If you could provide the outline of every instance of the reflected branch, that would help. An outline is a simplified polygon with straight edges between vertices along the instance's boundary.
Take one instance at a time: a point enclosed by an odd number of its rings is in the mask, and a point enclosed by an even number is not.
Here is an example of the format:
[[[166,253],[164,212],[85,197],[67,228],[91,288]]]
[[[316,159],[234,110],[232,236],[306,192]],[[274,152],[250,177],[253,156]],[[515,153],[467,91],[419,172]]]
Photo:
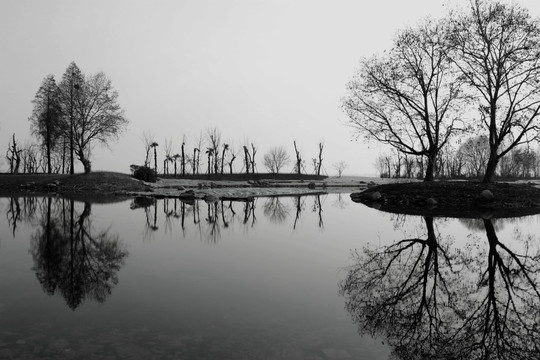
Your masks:
[[[499,241],[492,220],[483,220],[487,240],[484,244],[476,242],[466,252],[459,249],[451,250],[449,244],[443,243],[436,232],[431,218],[424,218],[427,238],[407,238],[380,249],[364,248],[361,254],[356,253],[357,264],[350,269],[345,280],[340,285],[340,292],[346,299],[346,307],[361,332],[386,337],[396,359],[432,358],[479,359],[537,359],[540,348],[540,295],[538,289],[538,277],[540,273],[540,251],[531,251],[534,238],[530,236],[523,239],[521,234],[517,233],[516,240],[522,240],[523,252],[514,251],[508,244]]]

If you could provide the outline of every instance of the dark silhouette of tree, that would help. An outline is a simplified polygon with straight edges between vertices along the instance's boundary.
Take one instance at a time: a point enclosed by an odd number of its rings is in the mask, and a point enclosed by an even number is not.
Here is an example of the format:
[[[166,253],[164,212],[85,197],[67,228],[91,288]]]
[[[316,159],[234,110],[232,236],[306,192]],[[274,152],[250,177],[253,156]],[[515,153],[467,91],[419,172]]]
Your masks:
[[[31,126],[31,131],[40,141],[45,153],[47,164],[47,173],[52,173],[52,153],[56,148],[58,140],[64,131],[63,124],[60,89],[57,85],[53,75],[49,75],[44,78],[40,87],[37,92],[33,102],[33,112],[29,119]]]
[[[182,141],[181,150],[181,172],[183,177],[186,173],[186,169],[185,167],[186,163],[185,146],[186,139],[184,134],[184,136]],[[176,169],[175,171],[175,176],[176,174]]]
[[[150,144],[150,147],[152,147],[154,152],[154,170],[156,174],[158,173],[157,168],[157,149],[156,149],[159,144],[155,141]]]
[[[477,125],[487,130],[490,150],[490,154],[483,179],[484,183],[490,182],[494,176],[499,160],[516,146],[538,139],[539,129],[537,120],[540,109],[540,88],[537,81],[540,76],[540,66],[538,54],[540,50],[540,25],[538,19],[533,19],[527,10],[516,4],[504,4],[499,1],[474,0],[470,2],[469,12],[455,12],[451,18],[452,24],[451,42],[453,49],[452,58],[478,96],[480,118]]]
[[[57,199],[48,198],[46,207],[41,218],[39,229],[32,237],[31,252],[34,262],[33,269],[45,292],[50,295],[60,293],[70,308],[74,310],[86,300],[96,301],[100,303],[104,302],[111,293],[112,289],[118,282],[117,274],[128,254],[122,245],[117,235],[110,235],[108,229],[95,232],[90,218],[91,208],[90,203],[85,203],[83,211],[79,213],[73,200]]]
[[[208,141],[208,145],[209,145],[208,149],[211,149],[212,158],[213,160],[213,164],[210,164],[209,168],[212,169],[214,174],[219,174],[219,169],[220,161],[222,160],[219,156],[219,149],[221,145],[221,131],[216,128],[217,127],[212,127],[207,130]],[[207,174],[211,174],[210,170]]]
[[[13,133],[11,142],[8,145],[8,149],[6,153],[6,158],[9,163],[9,169],[10,173],[19,173],[20,164],[21,160],[21,154],[23,150],[17,142],[14,134]]]
[[[251,159],[251,155],[247,146],[244,145],[243,147],[244,153],[244,165],[246,170],[246,174],[248,174],[250,173],[251,163],[252,163]],[[254,170],[251,171],[254,173]]]
[[[208,165],[207,172],[207,173],[209,177],[212,173],[212,160],[214,156],[214,149],[212,148],[207,148],[206,153],[208,158],[207,167]]]
[[[296,159],[294,170],[298,175],[302,175],[301,174],[302,165],[303,161],[301,157],[300,152],[297,147],[295,139],[293,142],[295,151]]]
[[[144,166],[149,168],[151,163],[150,152],[152,148],[152,144],[155,143],[155,136],[149,131],[144,131],[142,134],[141,139],[144,145],[145,149],[145,157]]]
[[[126,128],[129,122],[124,116],[124,112],[118,103],[118,92],[112,87],[112,83],[102,71],[94,75],[87,76],[79,89],[76,98],[76,109],[77,115],[74,127],[74,150],[77,157],[83,165],[85,174],[91,172],[91,163],[90,159],[91,151],[94,142],[98,141],[102,144],[106,145],[112,140],[116,140],[119,136]]]
[[[231,155],[230,159],[228,163],[229,169],[229,173],[232,174],[233,174],[233,163],[236,158],[236,155],[234,150],[230,150]]]
[[[317,164],[316,169],[316,173],[319,177],[321,172],[322,166],[322,160],[323,160],[322,156],[324,145],[325,144],[321,142],[320,144],[319,142],[319,151]]]
[[[176,178],[177,174],[177,163],[179,158],[182,158],[182,155],[178,154],[176,154],[172,156],[173,161],[174,165],[174,175]],[[183,164],[180,165],[183,167]]]
[[[459,116],[463,108],[462,82],[448,55],[448,42],[445,37],[446,32],[442,23],[431,20],[426,20],[415,28],[403,30],[398,34],[390,51],[381,56],[376,56],[362,60],[359,69],[348,85],[348,91],[341,106],[349,118],[349,123],[355,130],[359,136],[364,136],[366,140],[373,140],[389,145],[401,153],[427,158],[427,164],[424,181],[433,181],[436,160],[440,151],[448,142],[452,135],[465,128]]]
[[[62,76],[62,80],[59,85],[61,93],[61,103],[64,115],[66,116],[65,120],[67,123],[62,127],[64,130],[64,137],[68,140],[69,148],[69,158],[70,168],[69,173],[74,175],[74,171],[76,124],[78,115],[77,108],[77,102],[80,94],[81,86],[84,82],[84,76],[78,67],[75,62],[71,62]]]
[[[224,172],[225,158],[225,154],[228,149],[229,151],[229,145],[227,144],[223,144],[223,148],[221,158],[221,169],[220,173],[223,174]]]

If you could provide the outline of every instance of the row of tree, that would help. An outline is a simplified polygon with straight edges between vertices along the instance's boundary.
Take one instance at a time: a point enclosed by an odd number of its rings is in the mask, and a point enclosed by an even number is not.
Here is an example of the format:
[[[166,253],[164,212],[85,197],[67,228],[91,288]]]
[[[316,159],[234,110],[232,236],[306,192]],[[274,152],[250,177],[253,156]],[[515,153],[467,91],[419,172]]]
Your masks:
[[[485,173],[490,152],[488,138],[484,135],[468,138],[457,150],[449,146],[439,153],[436,159],[434,169],[434,178],[481,178]],[[540,178],[540,150],[527,146],[520,146],[512,149],[499,163],[496,170],[496,175],[503,178]],[[390,153],[383,153],[377,157],[374,164],[380,177],[409,178],[421,178],[424,174],[426,165],[423,158],[394,151]]]
[[[402,30],[395,39],[392,48],[383,55],[362,59],[358,70],[348,85],[348,91],[342,102],[342,107],[359,136],[389,145],[403,156],[422,158],[424,181],[434,180],[437,162],[445,148],[466,132],[483,134],[488,142],[489,154],[483,166],[483,182],[491,182],[501,160],[518,146],[539,139],[538,115],[540,111],[540,21],[533,19],[527,10],[517,5],[485,0],[471,0],[468,9],[451,11],[443,20],[428,19],[415,27]]]
[[[233,174],[235,170],[234,164],[236,159],[240,159],[241,163],[240,173],[254,174],[257,170],[256,156],[259,148],[247,139],[242,146],[236,148],[223,139],[221,132],[218,128],[212,127],[199,135],[192,147],[188,148],[186,144],[186,135],[183,136],[179,152],[175,151],[172,140],[166,140],[163,144],[163,153],[162,160],[158,161],[157,149],[159,145],[154,135],[148,131],[144,132],[141,139],[144,145],[145,153],[144,166],[153,168],[156,173],[180,175],[195,175],[204,173],[211,175],[228,173]],[[291,156],[284,146],[273,146],[263,156],[263,166],[270,173],[278,174],[291,164]],[[303,157],[295,141],[293,141],[295,158],[291,172],[298,174],[307,174],[306,161]],[[312,158],[313,174],[320,175],[324,173],[324,169],[322,165],[324,145],[322,141],[318,145],[318,152],[317,157]],[[346,167],[345,163],[333,164],[340,176]],[[136,169],[139,165],[132,165],[132,169]],[[201,150],[204,154],[201,160]]]
[[[26,162],[31,164],[23,167],[22,171],[35,171],[41,168],[48,173],[57,172],[74,174],[75,159],[79,160],[83,166],[85,174],[91,171],[91,151],[95,142],[106,144],[111,140],[117,139],[120,133],[126,129],[128,122],[118,102],[118,92],[114,90],[110,81],[102,71],[92,75],[84,75],[73,61],[67,68],[58,85],[53,75],[47,75],[43,80],[33,101],[33,112],[29,119],[32,133],[37,138],[39,150],[43,160],[39,162],[30,146],[23,147],[18,145],[14,135],[6,156],[9,163],[11,172],[19,172],[21,163],[27,155]],[[32,153],[31,157],[28,152]]]

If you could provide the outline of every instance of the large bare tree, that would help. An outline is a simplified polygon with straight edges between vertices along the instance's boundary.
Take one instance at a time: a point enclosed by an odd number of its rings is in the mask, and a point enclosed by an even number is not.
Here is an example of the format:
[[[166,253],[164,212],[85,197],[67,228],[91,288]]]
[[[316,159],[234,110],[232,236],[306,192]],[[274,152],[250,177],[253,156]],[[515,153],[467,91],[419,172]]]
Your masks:
[[[348,92],[342,102],[342,107],[349,118],[349,123],[356,131],[357,135],[389,145],[402,153],[423,157],[427,158],[427,164],[424,181],[433,181],[434,169],[438,153],[447,143],[453,134],[464,127],[460,118],[464,97],[459,74],[447,55],[448,49],[445,33],[446,27],[442,22],[427,19],[415,28],[410,28],[402,31],[398,34],[390,51],[380,56],[375,56],[361,60],[359,69],[348,85]]]
[[[516,146],[539,138],[538,116],[540,109],[540,24],[538,19],[533,19],[527,10],[515,4],[504,4],[497,1],[471,0],[469,12],[455,12],[452,17],[453,29],[450,39],[453,48],[452,57],[471,86],[478,93],[480,119],[478,126],[486,129],[489,137],[490,154],[483,180],[486,184],[493,179],[499,160]]]
[[[85,173],[89,173],[91,169],[90,155],[93,143],[97,141],[107,146],[109,141],[117,139],[120,133],[127,127],[128,121],[124,116],[124,112],[118,103],[118,93],[112,86],[111,82],[102,71],[96,74],[85,77],[84,83],[79,88],[77,98],[76,110],[77,112],[74,127],[74,133],[75,153],[77,157],[83,165]]]

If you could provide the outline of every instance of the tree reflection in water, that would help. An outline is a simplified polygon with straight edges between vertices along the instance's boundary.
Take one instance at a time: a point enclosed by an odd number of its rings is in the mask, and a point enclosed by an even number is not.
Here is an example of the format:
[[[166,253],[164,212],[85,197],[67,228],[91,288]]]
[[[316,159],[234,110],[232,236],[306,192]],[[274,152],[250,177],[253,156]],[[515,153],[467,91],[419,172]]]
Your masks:
[[[256,226],[257,222],[257,201],[264,201],[262,208],[263,213],[270,222],[276,224],[283,224],[291,217],[292,209],[295,213],[292,228],[296,229],[305,209],[306,198],[313,198],[312,212],[317,214],[317,224],[320,229],[324,229],[323,209],[324,199],[321,195],[304,195],[286,199],[282,197],[254,198],[210,201],[177,199],[173,198],[158,199],[150,198],[133,198],[130,208],[134,210],[142,208],[145,214],[145,228],[144,239],[151,239],[154,233],[163,227],[166,233],[174,233],[176,224],[179,220],[182,234],[187,237],[190,226],[194,227],[200,238],[212,243],[218,242],[222,236],[222,232],[235,224],[242,226],[246,231]],[[164,216],[163,225],[158,221]],[[292,199],[292,203],[286,203]],[[162,215],[157,214],[162,211]]]
[[[401,240],[389,246],[378,249],[365,248],[362,252],[355,255],[357,262],[349,271],[346,278],[340,285],[340,293],[346,298],[346,307],[361,332],[381,336],[388,341],[396,359],[537,359],[540,349],[540,295],[538,288],[540,269],[538,249],[532,250],[532,238],[516,232],[516,238],[523,244],[523,250],[515,251],[498,239],[492,220],[483,220],[487,241],[472,237],[473,242],[464,250],[457,249],[435,231],[433,218],[425,218],[425,237]]]
[[[265,202],[263,206],[264,215],[267,216],[272,223],[280,224],[286,221],[289,215],[289,209],[287,205],[283,203],[280,197],[269,197]]]
[[[82,213],[73,200],[44,198],[41,213],[38,230],[32,235],[30,252],[33,258],[34,264],[33,269],[45,292],[51,295],[57,293],[61,294],[70,308],[74,310],[86,300],[93,300],[102,304],[111,293],[112,289],[118,282],[117,274],[124,262],[125,258],[128,254],[117,235],[109,234],[109,229],[96,232],[92,224],[91,215],[91,203],[85,203]]]

